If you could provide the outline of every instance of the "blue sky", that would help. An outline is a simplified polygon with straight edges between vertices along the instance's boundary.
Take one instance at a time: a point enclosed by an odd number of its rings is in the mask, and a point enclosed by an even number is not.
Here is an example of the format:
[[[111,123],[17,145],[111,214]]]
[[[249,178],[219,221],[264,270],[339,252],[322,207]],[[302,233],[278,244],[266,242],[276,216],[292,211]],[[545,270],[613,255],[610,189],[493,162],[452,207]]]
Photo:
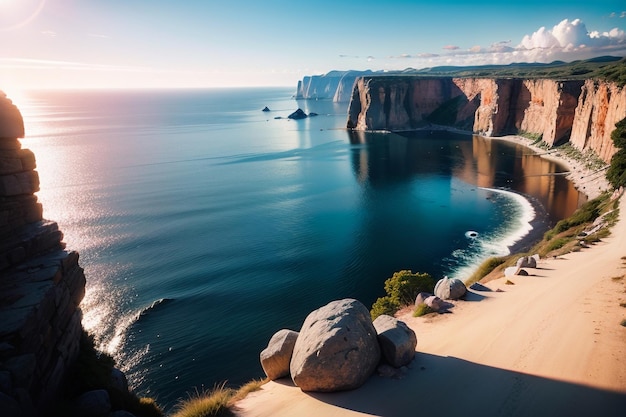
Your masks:
[[[93,87],[106,88],[135,87],[195,87],[269,85],[293,86],[305,75],[325,73],[332,69],[389,70],[447,65],[466,65],[579,59],[608,54],[624,56],[626,52],[626,3],[622,1],[526,1],[522,2],[484,1],[347,1],[219,0],[0,0],[0,87],[39,88]]]

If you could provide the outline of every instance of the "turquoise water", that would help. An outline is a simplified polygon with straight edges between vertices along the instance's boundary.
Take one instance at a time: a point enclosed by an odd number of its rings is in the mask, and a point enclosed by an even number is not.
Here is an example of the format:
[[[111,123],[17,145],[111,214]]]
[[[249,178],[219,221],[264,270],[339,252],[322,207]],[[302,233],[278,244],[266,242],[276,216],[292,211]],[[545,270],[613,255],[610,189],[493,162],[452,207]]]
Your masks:
[[[323,101],[295,102],[290,88],[182,91],[33,92],[17,103],[24,113],[27,135],[22,144],[35,152],[42,183],[40,195],[45,217],[59,221],[69,248],[78,250],[89,281],[83,306],[85,327],[95,334],[100,348],[112,354],[139,394],[155,396],[168,407],[195,388],[209,388],[224,381],[233,386],[263,375],[257,356],[274,332],[284,327],[298,330],[308,312],[335,299],[355,297],[369,307],[383,292],[384,280],[400,269],[463,277],[477,262],[489,255],[502,254],[530,230],[538,234],[551,222],[571,213],[583,199],[562,176],[540,176],[561,168],[530,154],[522,147],[476,137],[439,132],[407,136],[391,134],[352,134],[345,130],[346,106]],[[288,120],[286,116],[299,107],[320,116],[298,121]],[[528,200],[508,191],[522,191]],[[476,238],[467,237],[470,230],[478,233]]]

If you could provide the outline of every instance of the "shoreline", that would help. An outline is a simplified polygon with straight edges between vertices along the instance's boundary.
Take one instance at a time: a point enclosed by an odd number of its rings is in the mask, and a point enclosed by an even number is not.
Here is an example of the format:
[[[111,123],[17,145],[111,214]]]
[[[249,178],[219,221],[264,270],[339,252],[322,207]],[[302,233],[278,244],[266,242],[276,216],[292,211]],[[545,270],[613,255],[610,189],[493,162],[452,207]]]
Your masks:
[[[391,378],[374,375],[362,387],[352,391],[326,394],[303,392],[287,378],[270,382],[235,404],[235,415],[242,417],[274,417],[331,415],[336,417],[363,416],[407,417],[419,412],[439,413],[445,410],[446,415],[499,415],[516,416],[591,415],[620,416],[626,409],[626,328],[619,323],[626,318],[626,215],[626,198],[619,198],[620,216],[609,237],[587,248],[552,259],[542,259],[528,277],[497,278],[484,284],[488,291],[469,291],[471,298],[456,301],[448,314],[436,314],[415,318],[410,311],[401,311],[396,315],[415,331],[418,339],[415,359],[408,369]],[[558,154],[546,154],[544,150],[532,145],[531,140],[517,136],[490,138],[524,145],[535,152],[565,166],[569,172],[567,178],[590,200],[611,188],[603,175],[599,178],[579,162]],[[510,248],[512,256],[524,243],[531,244],[527,234]]]
[[[534,144],[534,140],[517,135],[508,135],[496,137],[484,137],[493,140],[501,140],[522,145],[530,149],[538,155],[542,157],[555,162],[564,166],[568,172],[566,178],[573,183],[576,189],[580,192],[586,195],[589,200],[596,198],[605,191],[610,190],[610,185],[606,179],[604,173],[605,170],[599,171],[593,171],[589,169],[581,162],[560,153],[558,149],[547,151]]]

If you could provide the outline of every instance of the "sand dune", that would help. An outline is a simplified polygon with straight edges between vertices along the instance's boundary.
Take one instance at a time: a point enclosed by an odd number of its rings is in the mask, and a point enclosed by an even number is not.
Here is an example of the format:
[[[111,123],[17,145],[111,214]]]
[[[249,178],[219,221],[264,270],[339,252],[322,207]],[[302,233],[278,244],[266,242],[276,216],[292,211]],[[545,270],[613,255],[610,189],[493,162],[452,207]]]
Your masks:
[[[626,250],[626,197],[620,201],[620,222],[612,229],[612,236],[589,248],[554,259],[541,260],[537,269],[530,269],[531,276],[511,278],[515,285],[506,285],[503,278],[485,284],[493,291],[473,292],[469,301],[457,301],[449,313],[416,318],[407,313],[401,317],[416,332],[418,339],[416,358],[401,378],[374,376],[362,387],[352,391],[326,394],[304,393],[287,379],[269,383],[237,404],[239,416],[246,417],[357,416],[361,415],[394,417],[412,416],[435,413],[446,416],[626,416],[626,327],[619,325],[626,316],[626,308],[620,306],[626,299]]]

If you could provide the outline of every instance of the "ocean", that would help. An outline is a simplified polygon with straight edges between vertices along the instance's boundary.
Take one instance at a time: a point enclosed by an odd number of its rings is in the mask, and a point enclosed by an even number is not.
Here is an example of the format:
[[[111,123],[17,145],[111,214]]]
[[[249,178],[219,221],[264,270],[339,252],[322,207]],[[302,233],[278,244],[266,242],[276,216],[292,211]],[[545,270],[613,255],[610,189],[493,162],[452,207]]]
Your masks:
[[[509,248],[541,235],[549,225],[572,213],[585,199],[562,175],[549,175],[563,171],[563,167],[532,154],[528,149],[503,141],[441,131],[404,134],[352,133],[345,129],[347,103],[293,100],[293,88],[134,91],[32,91],[15,101],[24,115],[26,131],[22,144],[36,153],[45,218],[58,221],[69,249],[79,250],[88,281],[83,303],[84,327],[95,336],[99,348],[113,356],[139,396],[152,396],[169,409],[182,397],[224,383],[233,387],[263,375],[258,355],[275,332],[286,327],[297,331],[309,312],[333,300],[352,297],[369,306],[384,293],[384,281],[400,270],[430,273],[436,280],[446,275],[463,279],[485,257],[508,253]],[[286,117],[298,108],[319,114],[303,120],[291,120]]]

